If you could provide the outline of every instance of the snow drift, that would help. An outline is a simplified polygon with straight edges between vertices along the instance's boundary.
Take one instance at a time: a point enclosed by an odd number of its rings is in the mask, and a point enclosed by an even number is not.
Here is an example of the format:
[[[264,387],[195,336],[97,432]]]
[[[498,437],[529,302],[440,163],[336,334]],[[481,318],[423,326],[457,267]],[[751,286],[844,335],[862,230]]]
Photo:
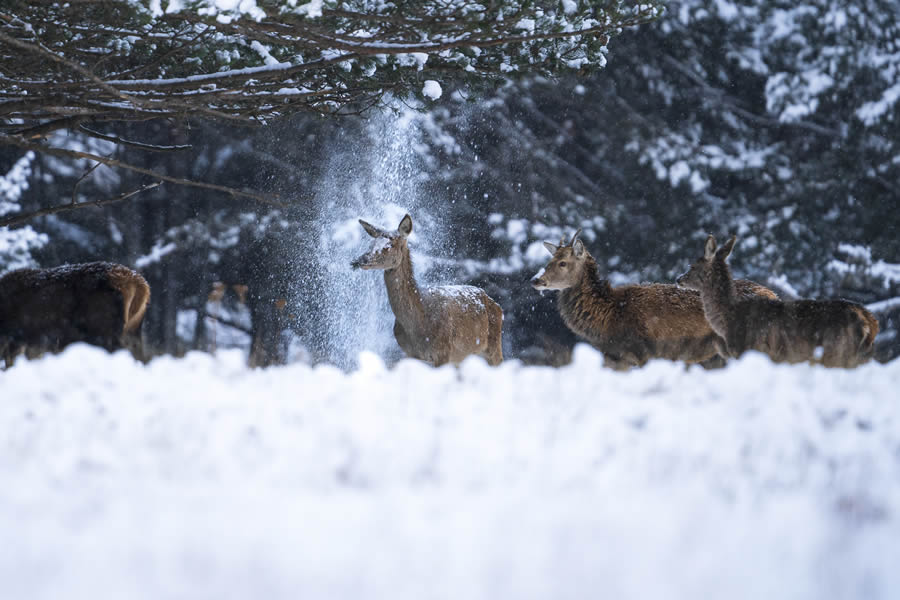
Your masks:
[[[628,374],[603,370],[599,353],[579,345],[572,365],[558,369],[522,366],[513,361],[491,370],[480,358],[437,370],[407,359],[388,371],[375,355],[363,354],[356,372],[298,364],[251,372],[237,352],[158,359],[144,367],[127,356],[76,345],[63,353],[0,372],[0,591],[7,598],[267,598],[468,598],[887,598],[900,587],[900,408],[900,361],[848,371],[772,364],[760,355],[750,355],[722,370],[709,372],[660,361]]]

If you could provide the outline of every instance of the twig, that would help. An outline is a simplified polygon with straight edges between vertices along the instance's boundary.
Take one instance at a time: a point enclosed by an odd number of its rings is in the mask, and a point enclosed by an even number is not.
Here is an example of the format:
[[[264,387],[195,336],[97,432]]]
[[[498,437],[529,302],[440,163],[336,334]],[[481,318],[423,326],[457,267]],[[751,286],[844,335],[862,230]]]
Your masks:
[[[99,167],[101,163],[97,162],[87,170],[85,172],[75,183],[73,187],[72,194],[72,198],[71,205],[74,206],[77,204],[76,196],[78,187],[84,179],[88,177],[91,173]]]
[[[119,145],[127,146],[149,151],[160,152],[172,152],[184,150],[192,148],[192,145],[178,145],[166,146],[149,144],[127,140],[119,137],[101,133],[91,129],[83,125],[79,125],[79,129],[90,136],[112,142]]]
[[[22,224],[36,217],[52,215],[58,213],[85,207],[99,207],[125,200],[137,194],[160,186],[163,183],[158,181],[143,186],[139,188],[112,198],[76,203],[64,204],[38,210],[33,212],[0,219],[0,227],[14,227]]]
[[[61,129],[78,126],[87,118],[84,114],[72,116],[56,119],[25,129],[15,132],[15,134],[30,139],[37,139],[42,138],[55,131]]]
[[[230,319],[205,312],[204,316],[225,326],[230,327],[252,336],[253,334],[253,330]]]
[[[12,145],[22,148],[61,157],[93,160],[104,164],[108,166],[121,168],[144,174],[156,179],[172,183],[227,193],[232,196],[248,198],[263,203],[285,208],[284,204],[278,200],[278,196],[244,191],[221,185],[195,181],[170,176],[148,169],[125,163],[121,161],[85,152],[47,146],[30,142],[18,136],[0,134],[0,143]]]

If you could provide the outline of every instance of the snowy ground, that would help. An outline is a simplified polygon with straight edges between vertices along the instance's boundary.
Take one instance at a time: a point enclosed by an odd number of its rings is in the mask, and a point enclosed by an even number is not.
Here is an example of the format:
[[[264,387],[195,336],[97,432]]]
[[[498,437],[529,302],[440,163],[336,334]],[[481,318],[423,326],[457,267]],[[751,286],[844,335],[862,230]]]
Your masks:
[[[249,372],[237,353],[156,359],[148,367],[83,346],[0,373],[0,597],[38,599],[306,599],[705,598],[752,599],[897,598],[900,580],[900,361],[845,371],[773,365],[755,355],[712,373],[661,362],[627,375],[600,369],[600,355],[579,346],[573,365],[556,370],[509,363],[492,370],[479,360],[435,370],[410,360],[388,371],[370,354],[356,373],[299,365]]]

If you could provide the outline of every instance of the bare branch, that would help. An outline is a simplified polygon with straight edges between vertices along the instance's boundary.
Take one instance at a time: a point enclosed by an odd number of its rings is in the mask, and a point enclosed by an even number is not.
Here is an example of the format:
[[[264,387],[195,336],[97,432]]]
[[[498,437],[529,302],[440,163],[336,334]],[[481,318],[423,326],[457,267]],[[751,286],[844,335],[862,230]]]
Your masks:
[[[50,133],[57,130],[78,126],[86,117],[82,115],[73,115],[75,116],[66,117],[47,122],[40,125],[15,132],[15,134],[30,139],[39,139],[45,137]]]
[[[97,162],[88,169],[85,172],[75,183],[73,186],[72,195],[71,205],[77,205],[77,189],[81,182],[85,179],[95,170],[99,167],[101,163]]]
[[[226,193],[232,196],[251,199],[259,202],[284,208],[284,204],[278,200],[278,196],[245,191],[221,185],[194,181],[170,176],[148,169],[129,164],[115,159],[109,158],[86,152],[48,146],[27,141],[23,137],[0,134],[0,143],[12,145],[22,148],[56,156],[77,159],[86,159],[93,160],[111,167],[117,167],[144,174],[163,181]]]
[[[92,137],[112,142],[116,144],[155,152],[171,152],[180,151],[192,148],[192,145],[176,145],[168,146],[148,144],[144,143],[127,140],[114,136],[100,133],[89,128],[81,124],[78,129]]]
[[[142,192],[161,186],[163,182],[153,182],[131,191],[112,198],[76,203],[64,204],[38,210],[28,213],[0,219],[0,227],[15,227],[23,224],[35,218],[87,207],[98,207],[123,201]]]

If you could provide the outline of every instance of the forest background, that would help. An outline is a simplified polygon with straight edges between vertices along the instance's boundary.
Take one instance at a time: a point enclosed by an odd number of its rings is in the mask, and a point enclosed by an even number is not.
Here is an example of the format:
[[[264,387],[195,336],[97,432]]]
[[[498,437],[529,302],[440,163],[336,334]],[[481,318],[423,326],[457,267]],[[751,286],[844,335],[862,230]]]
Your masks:
[[[526,282],[548,259],[542,240],[556,241],[582,227],[586,245],[613,283],[673,280],[698,253],[706,234],[741,236],[732,260],[738,274],[770,285],[785,297],[839,296],[869,304],[880,318],[879,360],[900,356],[900,196],[900,6],[890,1],[755,2],[680,0],[666,3],[665,14],[651,23],[623,30],[609,42],[609,64],[591,73],[521,76],[478,89],[438,78],[440,95],[424,84],[418,96],[383,101],[388,105],[338,117],[303,112],[255,127],[198,118],[111,123],[106,133],[159,146],[191,148],[162,153],[106,141],[72,128],[48,132],[48,144],[109,157],[172,176],[277,196],[275,204],[167,182],[116,203],[32,218],[0,230],[0,270],[95,260],[113,260],[139,269],[151,284],[152,298],[144,328],[147,347],[155,354],[258,345],[257,364],[303,360],[351,366],[359,349],[371,348],[392,359],[400,355],[390,336],[391,317],[380,277],[350,271],[349,259],[363,251],[366,242],[357,217],[392,229],[407,210],[414,219],[413,257],[421,281],[479,284],[505,308],[505,356],[547,365],[568,362],[575,339],[556,314],[554,296],[534,293]],[[0,144],[0,220],[58,205],[111,198],[153,180],[139,173]],[[4,132],[18,124],[5,118]]]

